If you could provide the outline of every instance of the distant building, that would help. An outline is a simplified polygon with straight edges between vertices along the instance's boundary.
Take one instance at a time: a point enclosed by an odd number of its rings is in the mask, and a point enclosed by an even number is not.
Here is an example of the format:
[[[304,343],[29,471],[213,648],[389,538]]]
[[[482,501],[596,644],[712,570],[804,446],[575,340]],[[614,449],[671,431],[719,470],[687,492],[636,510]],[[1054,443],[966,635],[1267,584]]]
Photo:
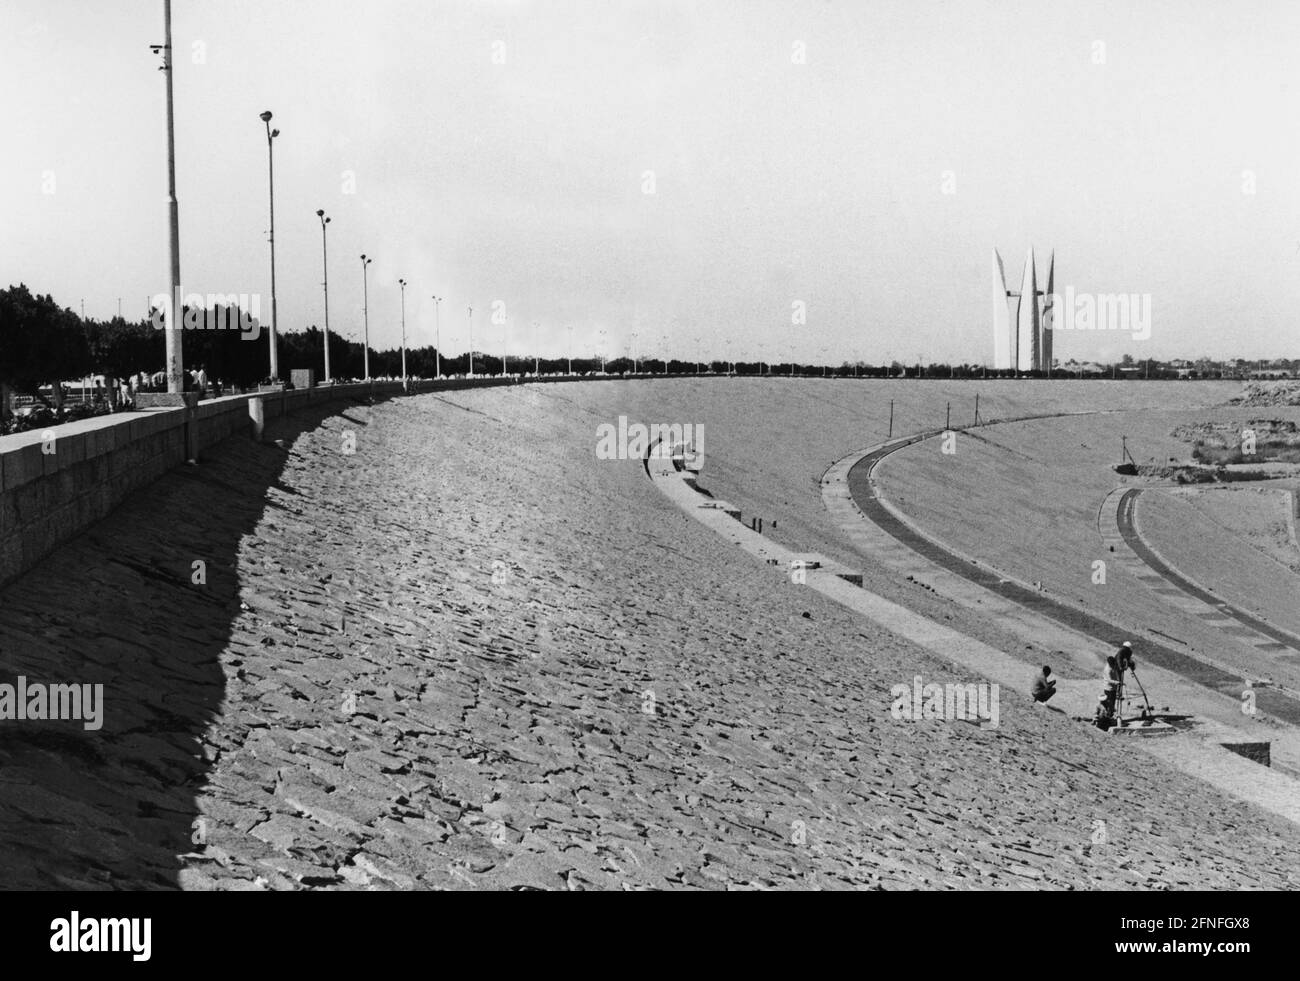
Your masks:
[[[1034,254],[1031,247],[1026,260],[1020,290],[1016,292],[1007,290],[1003,263],[997,250],[993,249],[993,329],[995,369],[1047,372],[1052,364],[1052,327],[1053,321],[1052,296],[1054,289],[1054,252],[1050,255],[1045,290],[1039,290]]]
[[[1057,366],[1057,370],[1063,373],[1080,377],[1088,377],[1092,376],[1099,377],[1107,373],[1109,370],[1098,364],[1090,362],[1080,362],[1073,360]]]

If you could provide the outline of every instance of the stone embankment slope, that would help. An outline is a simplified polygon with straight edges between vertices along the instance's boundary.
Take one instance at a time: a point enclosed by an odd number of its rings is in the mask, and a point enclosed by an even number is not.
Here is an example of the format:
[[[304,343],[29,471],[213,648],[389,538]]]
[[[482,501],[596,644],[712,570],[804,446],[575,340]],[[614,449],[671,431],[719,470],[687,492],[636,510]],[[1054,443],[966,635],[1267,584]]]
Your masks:
[[[595,460],[595,426],[626,412],[627,396],[615,382],[581,396],[546,386],[421,396],[329,417],[279,448],[230,440],[199,471],[170,474],[0,594],[0,664],[6,673],[106,683],[102,732],[0,730],[0,867],[9,886],[180,884],[188,888],[733,888],[760,887],[1087,888],[1297,888],[1300,840],[1294,825],[1234,802],[1098,733],[1066,725],[1013,692],[1003,692],[1000,725],[895,721],[889,712],[893,684],[962,681],[938,658],[790,582],[787,571],[739,561],[730,547],[664,500],[636,460]],[[675,419],[670,383],[662,383],[662,418]],[[193,561],[207,560],[205,585],[194,584]]]

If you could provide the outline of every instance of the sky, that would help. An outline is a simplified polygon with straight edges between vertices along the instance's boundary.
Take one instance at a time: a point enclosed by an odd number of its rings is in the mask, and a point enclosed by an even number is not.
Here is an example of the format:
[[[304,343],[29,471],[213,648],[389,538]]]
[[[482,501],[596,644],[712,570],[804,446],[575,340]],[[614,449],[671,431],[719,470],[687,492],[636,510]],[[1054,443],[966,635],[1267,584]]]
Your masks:
[[[268,159],[262,110],[273,110],[278,329],[324,324],[320,208],[328,213],[330,328],[359,340],[363,316],[362,252],[372,256],[368,294],[372,346],[400,344],[403,277],[408,344],[465,351],[472,320],[475,350],[558,356],[595,352],[809,361],[992,361],[992,249],[999,249],[1013,290],[1031,245],[1041,266],[1055,249],[1057,292],[1150,295],[1150,337],[1122,331],[1057,332],[1056,358],[1297,357],[1300,335],[1300,4],[1190,0],[984,2],[767,0],[492,2],[421,0],[172,0],[181,278],[186,292],[257,294],[269,320]],[[168,291],[164,75],[148,45],[163,40],[163,0],[4,0],[0,15],[0,286],[21,282],[93,317],[145,316],[147,297]]]

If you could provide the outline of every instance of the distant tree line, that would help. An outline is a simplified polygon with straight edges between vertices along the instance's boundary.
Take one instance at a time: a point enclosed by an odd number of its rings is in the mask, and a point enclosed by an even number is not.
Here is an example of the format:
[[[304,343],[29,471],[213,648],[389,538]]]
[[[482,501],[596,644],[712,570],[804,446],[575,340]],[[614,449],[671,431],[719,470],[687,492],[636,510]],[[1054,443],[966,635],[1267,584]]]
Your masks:
[[[49,386],[54,410],[61,409],[60,382],[100,374],[111,380],[156,376],[165,361],[165,337],[152,318],[139,321],[85,319],[21,284],[0,291],[0,394],[5,388],[47,402],[41,390]],[[505,367],[512,374],[578,372],[661,374],[724,373],[879,378],[1005,378],[1026,376],[1024,372],[988,369],[983,365],[934,363],[926,365],[842,363],[838,366],[805,363],[713,360],[701,362],[670,358],[614,358],[602,363],[599,357],[539,359],[511,355]],[[250,317],[254,330],[240,331],[243,313],[237,306],[216,306],[197,315],[198,323],[230,325],[233,329],[184,329],[183,367],[187,372],[203,366],[209,379],[228,388],[247,388],[268,380],[269,344],[264,328]],[[285,381],[294,368],[314,368],[319,381],[324,375],[324,332],[315,327],[278,334],[278,361]],[[331,376],[338,380],[361,379],[365,374],[363,345],[330,331]],[[1093,366],[1092,376],[1139,378],[1172,378],[1179,372],[1169,364],[1125,355],[1117,364]],[[438,372],[437,353],[433,345],[407,350],[407,373],[414,377],[434,377]],[[370,349],[371,377],[401,377],[401,349],[378,351]],[[1219,364],[1202,358],[1194,364],[1200,377],[1238,377],[1253,365],[1240,359]],[[472,372],[483,375],[502,374],[502,357],[475,351]],[[441,358],[443,375],[469,374],[470,354]],[[1269,366],[1296,372],[1300,361],[1272,361]],[[1074,377],[1071,366],[1057,366],[1051,377]],[[0,397],[0,418],[6,412],[8,399]],[[181,324],[192,311],[187,307],[179,314]]]

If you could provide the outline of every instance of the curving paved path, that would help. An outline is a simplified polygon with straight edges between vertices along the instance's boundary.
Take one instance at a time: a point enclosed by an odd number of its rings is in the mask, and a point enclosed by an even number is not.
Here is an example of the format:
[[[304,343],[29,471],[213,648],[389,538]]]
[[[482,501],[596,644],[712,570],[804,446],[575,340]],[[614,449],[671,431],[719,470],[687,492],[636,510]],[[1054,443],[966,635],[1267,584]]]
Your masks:
[[[848,480],[850,494],[863,515],[905,545],[944,569],[1073,630],[1085,633],[1112,647],[1118,647],[1130,633],[1101,618],[1058,601],[961,556],[920,532],[902,519],[881,500],[872,479],[872,469],[889,453],[935,434],[925,433],[908,440],[877,447],[865,453],[849,471]],[[1241,676],[1204,662],[1157,642],[1149,640],[1143,643],[1143,660],[1175,673],[1186,679],[1235,699],[1239,698],[1244,685]],[[1261,688],[1256,691],[1256,704],[1259,710],[1291,724],[1300,724],[1300,703],[1275,689]]]
[[[1157,577],[1153,583],[1150,575],[1141,577],[1158,593],[1170,598],[1183,594],[1195,601],[1189,612],[1234,637],[1243,640],[1262,651],[1272,654],[1287,650],[1300,651],[1300,639],[1256,616],[1221,599],[1184,576],[1163,559],[1143,538],[1136,517],[1137,502],[1143,490],[1134,488],[1124,491],[1119,499],[1115,518],[1118,530],[1124,542]]]

